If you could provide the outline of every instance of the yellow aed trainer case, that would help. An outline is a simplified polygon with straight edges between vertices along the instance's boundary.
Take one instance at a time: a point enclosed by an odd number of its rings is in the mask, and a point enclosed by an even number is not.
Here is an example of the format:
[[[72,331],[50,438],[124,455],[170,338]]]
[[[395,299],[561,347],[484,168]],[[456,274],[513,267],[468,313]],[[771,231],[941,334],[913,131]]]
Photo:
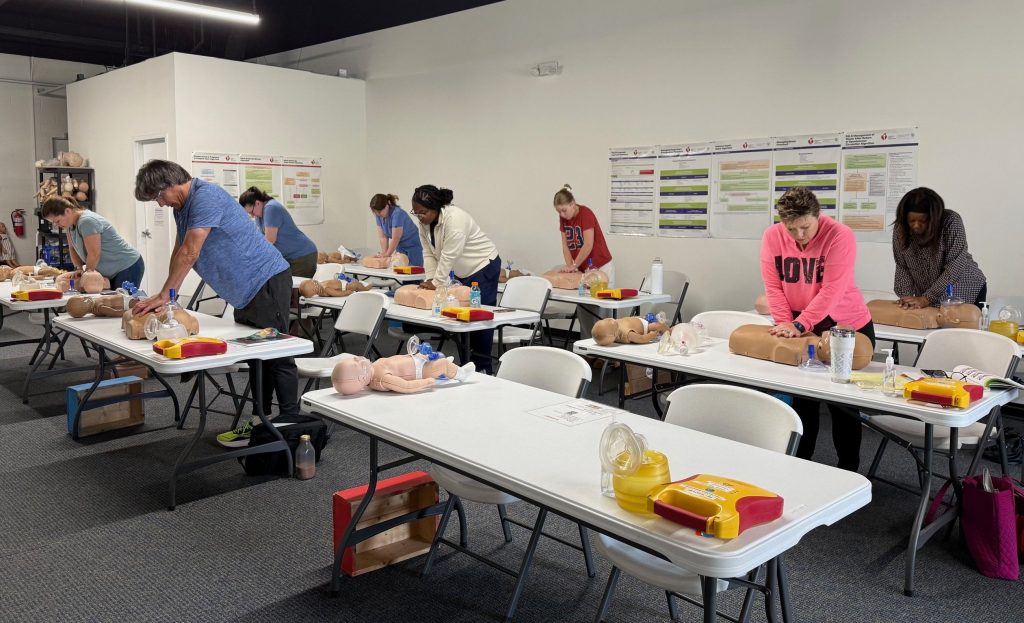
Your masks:
[[[655,514],[708,535],[724,539],[734,538],[748,528],[777,519],[783,513],[783,497],[751,484],[726,477],[707,474],[698,474],[654,489],[649,496]]]

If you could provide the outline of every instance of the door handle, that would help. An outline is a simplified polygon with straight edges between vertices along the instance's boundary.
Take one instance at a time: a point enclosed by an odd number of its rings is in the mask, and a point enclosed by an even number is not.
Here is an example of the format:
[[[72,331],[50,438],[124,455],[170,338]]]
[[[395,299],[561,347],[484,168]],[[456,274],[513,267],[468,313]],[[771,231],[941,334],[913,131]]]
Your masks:
[[[151,233],[148,229],[146,229],[141,232],[142,237],[143,236],[148,238],[152,238]]]

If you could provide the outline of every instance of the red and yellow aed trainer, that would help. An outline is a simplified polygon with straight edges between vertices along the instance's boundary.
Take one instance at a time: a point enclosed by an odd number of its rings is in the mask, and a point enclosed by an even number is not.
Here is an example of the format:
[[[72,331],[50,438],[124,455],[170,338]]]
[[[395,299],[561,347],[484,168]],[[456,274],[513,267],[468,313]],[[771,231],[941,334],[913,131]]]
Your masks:
[[[11,292],[11,300],[16,301],[31,301],[52,300],[61,299],[64,293],[56,289],[34,289],[32,290],[19,290]]]
[[[425,272],[424,267],[420,266],[394,266],[393,271],[397,274],[407,275],[416,274],[422,274]]]
[[[595,298],[615,299],[618,300],[636,297],[639,293],[637,289],[620,288],[618,289],[609,289],[597,290],[594,295]]]
[[[489,320],[493,320],[494,316],[493,312],[479,308],[463,307],[446,307],[441,310],[442,316],[466,322]]]
[[[783,511],[783,497],[754,485],[725,477],[706,474],[698,474],[654,489],[648,496],[655,514],[708,535],[723,539],[734,538],[747,529],[779,518]]]
[[[964,381],[945,378],[924,378],[908,382],[904,387],[904,398],[944,406],[960,408],[968,408],[972,400],[977,400],[982,397],[984,388],[980,385],[970,384]]]
[[[201,356],[223,354],[227,349],[227,343],[223,340],[214,337],[193,337],[159,340],[153,344],[153,350],[157,353],[172,359],[177,359]]]

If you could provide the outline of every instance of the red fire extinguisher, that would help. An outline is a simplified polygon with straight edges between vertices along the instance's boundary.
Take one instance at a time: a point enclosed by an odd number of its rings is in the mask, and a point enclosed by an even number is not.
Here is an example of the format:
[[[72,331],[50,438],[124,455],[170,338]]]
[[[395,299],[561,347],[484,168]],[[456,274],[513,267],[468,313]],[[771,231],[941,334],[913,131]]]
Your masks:
[[[16,209],[11,214],[13,229],[16,236],[21,237],[25,236],[25,221],[24,210]]]

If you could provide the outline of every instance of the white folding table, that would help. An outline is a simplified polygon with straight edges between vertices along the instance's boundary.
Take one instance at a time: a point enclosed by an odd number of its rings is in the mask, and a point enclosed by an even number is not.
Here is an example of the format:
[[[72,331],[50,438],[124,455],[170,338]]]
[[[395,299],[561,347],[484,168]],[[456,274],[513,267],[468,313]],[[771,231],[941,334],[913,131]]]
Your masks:
[[[925,443],[923,455],[923,469],[927,477],[922,480],[918,510],[909,541],[905,577],[905,594],[912,595],[916,552],[940,529],[956,519],[955,507],[927,525],[922,526],[930,496],[935,426],[950,427],[950,448],[958,448],[958,429],[987,418],[985,431],[980,439],[988,439],[1000,408],[1018,396],[1017,390],[985,390],[983,397],[965,409],[948,409],[884,395],[879,390],[863,390],[853,384],[832,383],[828,372],[805,372],[795,367],[729,353],[727,340],[718,339],[700,352],[684,356],[657,354],[658,344],[599,346],[590,339],[574,343],[574,353],[631,363],[658,369],[674,371],[756,388],[767,389],[852,407],[862,412],[896,415],[921,421],[925,426]],[[950,459],[949,469],[958,497],[960,492],[955,460]],[[883,371],[884,363],[872,362],[862,371],[879,373]],[[966,474],[974,473],[981,456],[980,446]],[[897,366],[897,372],[914,369],[904,366]],[[620,377],[620,407],[623,400]]]
[[[263,413],[262,402],[258,397],[262,395],[261,361],[305,354],[313,351],[313,344],[308,340],[290,336],[285,339],[264,342],[244,346],[231,341],[254,333],[257,329],[236,323],[230,318],[222,318],[198,312],[191,312],[200,323],[200,336],[219,338],[228,341],[227,353],[180,359],[170,359],[154,351],[150,340],[129,340],[122,330],[120,319],[89,316],[81,318],[59,317],[54,322],[55,328],[88,341],[98,353],[99,361],[96,379],[80,401],[73,417],[73,437],[77,437],[81,411],[129,399],[142,398],[171,397],[175,410],[175,418],[181,428],[192,403],[198,397],[200,418],[196,432],[177,459],[170,480],[170,509],[174,510],[177,476],[214,463],[247,455],[284,450],[288,455],[289,475],[292,470],[291,452],[279,431],[268,422],[268,414]],[[205,430],[207,411],[205,385],[206,371],[243,362],[252,363],[250,379],[256,414],[277,439],[269,444],[237,449],[185,463]],[[146,365],[166,390],[91,401],[91,396],[103,378],[105,369],[111,365],[108,351]],[[184,410],[179,411],[177,396],[162,376],[182,374],[196,372],[194,383]]]
[[[569,427],[529,412],[536,409],[566,402],[566,396],[476,373],[469,381],[412,395],[372,391],[345,397],[328,388],[303,395],[303,408],[367,435],[371,442],[369,491],[349,523],[336,555],[332,588],[338,590],[340,553],[364,536],[353,530],[375,491],[378,472],[405,464],[409,459],[381,465],[376,461],[378,440],[461,473],[603,533],[670,560],[703,576],[705,621],[716,621],[716,578],[739,577],[769,561],[777,559],[815,527],[832,524],[867,504],[871,498],[870,482],[861,475],[724,439],[623,411],[617,418],[650,440],[653,448],[666,454],[674,480],[700,473],[727,475],[775,491],[785,499],[784,515],[778,520],[749,529],[735,539],[727,541],[695,535],[694,531],[656,516],[628,512],[600,493],[599,441],[609,417]]]
[[[503,326],[529,324],[539,322],[540,316],[537,312],[484,305],[480,308],[494,312],[494,320],[489,320],[466,322],[444,317],[434,317],[431,310],[419,309],[397,304],[390,298],[385,318],[397,321],[406,322],[434,329],[446,334],[455,336],[460,356],[460,361],[465,362],[469,361],[469,334],[474,331],[496,329]],[[342,309],[348,297],[311,297],[299,299],[302,304],[337,310]]]
[[[22,397],[23,404],[28,402],[29,392],[33,379],[37,380],[55,375],[59,375],[91,369],[91,366],[55,369],[53,367],[58,357],[62,356],[66,337],[62,339],[54,330],[53,321],[59,310],[65,307],[69,297],[66,292],[60,299],[29,301],[17,301],[10,299],[14,289],[11,281],[0,283],[0,329],[7,309],[12,313],[25,312],[43,312],[43,331],[41,337],[0,342],[0,347],[34,344],[38,345],[28,363],[31,367],[23,382]],[[46,370],[39,369],[49,357],[50,362]]]
[[[384,269],[372,268],[368,268],[356,263],[342,264],[342,272],[352,276],[363,277],[375,277],[396,282],[399,285],[422,282],[426,277],[425,273],[407,275],[395,273],[392,269],[388,268]]]

